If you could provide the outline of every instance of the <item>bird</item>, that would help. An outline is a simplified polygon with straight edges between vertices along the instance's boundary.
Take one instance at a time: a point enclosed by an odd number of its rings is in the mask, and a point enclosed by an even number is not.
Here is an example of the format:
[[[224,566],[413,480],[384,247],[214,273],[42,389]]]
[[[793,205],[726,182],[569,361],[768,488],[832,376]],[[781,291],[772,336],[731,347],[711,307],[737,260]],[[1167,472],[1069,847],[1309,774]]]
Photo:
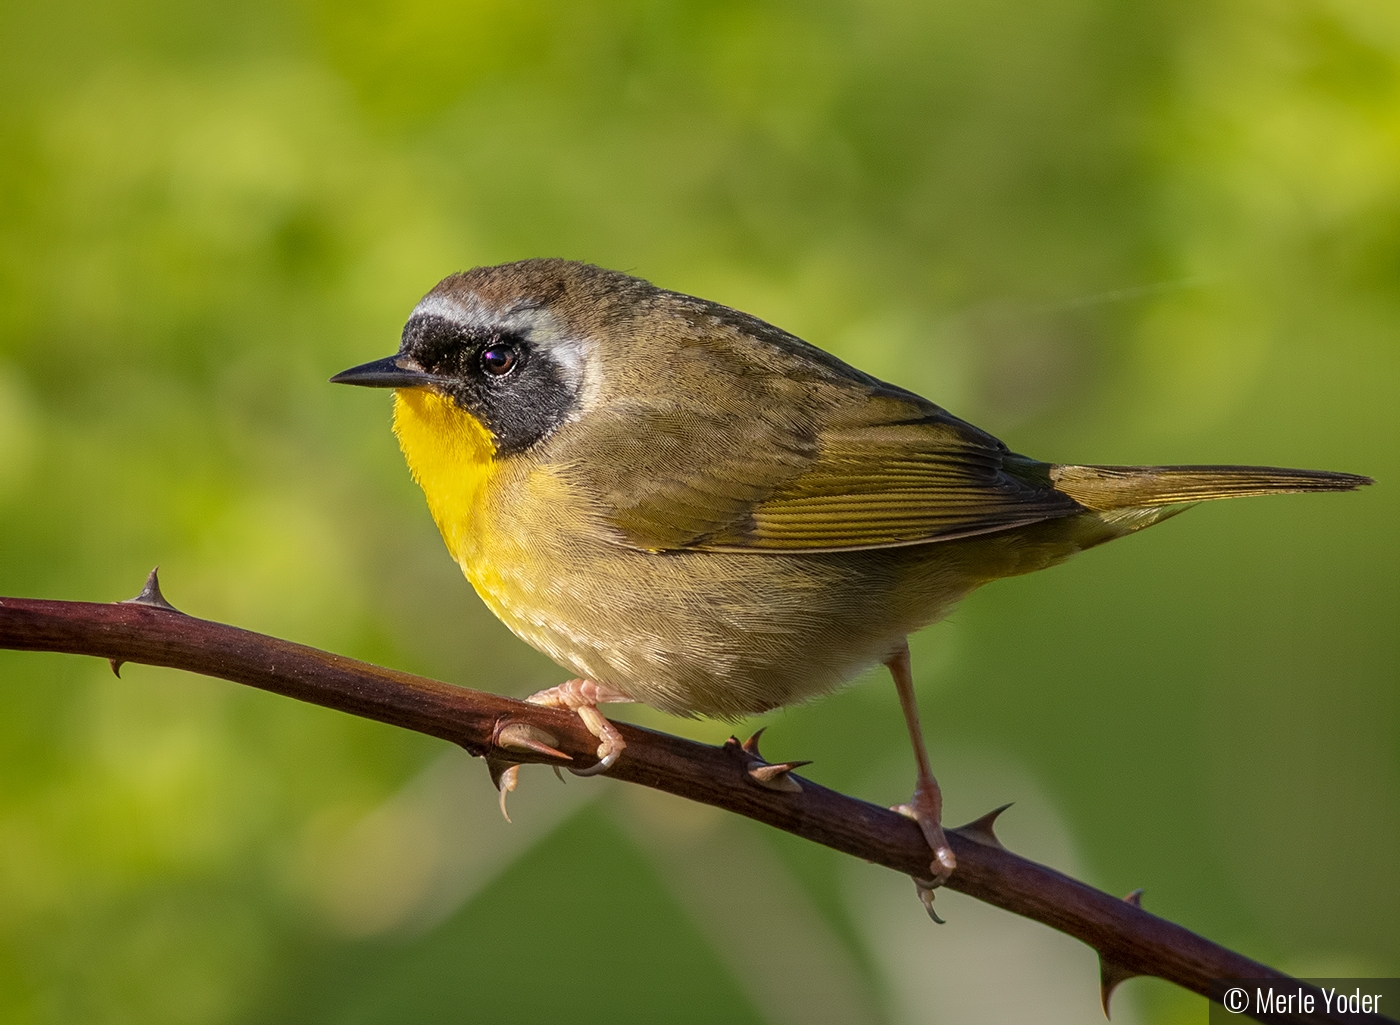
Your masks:
[[[598,741],[597,763],[576,773],[605,772],[624,754],[626,742],[597,706],[636,701],[679,716],[735,719],[814,699],[882,663],[891,672],[913,747],[918,775],[911,800],[895,809],[916,820],[932,854],[927,878],[914,878],[925,907],[958,865],[941,824],[942,796],[922,737],[907,640],[984,583],[1049,567],[1087,549],[1151,526],[1203,500],[1291,492],[1350,491],[1373,481],[1356,474],[1254,466],[1123,466],[1060,464],[1031,459],[923,397],[873,377],[760,318],[618,272],[564,259],[532,259],[452,273],[412,308],[396,354],[342,371],[331,382],[393,390],[393,431],[449,552],[486,605],[511,631],[576,676],[526,700],[575,712]],[[502,799],[515,782],[513,766],[499,783]]]

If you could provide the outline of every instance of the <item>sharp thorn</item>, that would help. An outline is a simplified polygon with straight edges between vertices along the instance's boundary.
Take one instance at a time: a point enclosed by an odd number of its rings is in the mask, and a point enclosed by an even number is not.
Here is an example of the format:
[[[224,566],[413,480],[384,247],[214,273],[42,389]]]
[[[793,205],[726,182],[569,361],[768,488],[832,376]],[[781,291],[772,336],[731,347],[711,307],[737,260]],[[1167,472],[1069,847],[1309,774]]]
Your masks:
[[[810,760],[789,762],[756,766],[748,770],[750,777],[761,786],[771,790],[796,793],[802,790],[800,784],[789,775],[795,769],[810,764]]]
[[[158,579],[158,567],[152,569],[140,593],[134,597],[120,603],[125,604],[138,604],[179,613],[181,611],[174,607],[166,600],[161,592]]]
[[[551,765],[551,768],[559,781],[565,785],[567,782],[566,778],[562,773],[558,765]]]
[[[523,753],[533,753],[566,761],[573,761],[572,757],[556,748],[557,739],[545,731],[523,721],[509,721],[497,731],[494,741],[495,746],[501,749]]]
[[[108,660],[112,670],[115,676],[120,679],[120,673],[121,667],[125,664],[123,660],[113,658]]]
[[[987,813],[975,820],[953,830],[966,838],[983,845],[999,848],[1005,850],[1004,846],[996,835],[994,829],[994,825],[998,817],[1010,807],[1012,803],[1007,803]]]
[[[759,748],[760,739],[765,731],[767,727],[765,726],[760,728],[755,732],[746,740],[741,745],[743,751],[757,758],[762,758]]]
[[[1127,894],[1122,900],[1138,908],[1142,908],[1142,897],[1144,892],[1143,888],[1138,888]]]
[[[741,749],[741,744],[736,735],[731,735],[722,746],[725,751],[731,752],[735,752]]]
[[[1101,1002],[1106,1018],[1111,1019],[1110,1003],[1113,992],[1121,983],[1142,973],[1125,967],[1100,954],[1101,984]]]

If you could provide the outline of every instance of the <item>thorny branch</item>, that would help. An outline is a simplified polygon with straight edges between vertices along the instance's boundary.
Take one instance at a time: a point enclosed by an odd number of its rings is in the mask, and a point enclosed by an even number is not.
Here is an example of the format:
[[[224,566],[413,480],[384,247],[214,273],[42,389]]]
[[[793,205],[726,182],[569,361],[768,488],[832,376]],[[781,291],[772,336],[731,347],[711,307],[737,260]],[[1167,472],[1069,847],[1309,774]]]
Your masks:
[[[533,762],[584,767],[594,764],[597,741],[573,714],[394,671],[305,646],[183,614],[165,602],[153,572],[138,598],[115,604],[0,598],[0,647],[90,655],[110,659],[115,671],[124,661],[171,667],[236,682],[441,738],[489,760],[495,775],[504,762]],[[959,866],[946,886],[1078,938],[1099,952],[1104,1009],[1116,984],[1136,975],[1157,976],[1209,997],[1211,980],[1247,978],[1294,982],[1290,978],[1140,908],[1140,890],[1119,899],[1004,849],[992,830],[998,809],[948,834]],[[801,763],[768,765],[758,752],[757,737],[713,747],[619,722],[627,753],[605,774],[740,814],[799,836],[908,875],[927,874],[928,848],[917,824],[891,811],[835,792],[791,774]],[[1341,1021],[1326,1015],[1269,1018],[1278,1021]]]

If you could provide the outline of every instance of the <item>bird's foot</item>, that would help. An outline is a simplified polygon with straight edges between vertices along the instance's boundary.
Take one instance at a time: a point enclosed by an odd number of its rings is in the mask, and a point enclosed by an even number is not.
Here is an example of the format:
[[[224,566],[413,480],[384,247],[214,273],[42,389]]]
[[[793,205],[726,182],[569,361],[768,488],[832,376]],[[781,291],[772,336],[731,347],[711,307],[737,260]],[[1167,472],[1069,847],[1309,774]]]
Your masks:
[[[625,742],[619,731],[598,711],[597,705],[603,703],[623,703],[635,701],[632,697],[587,679],[574,679],[560,685],[540,691],[526,698],[527,702],[541,706],[567,709],[575,712],[587,728],[600,741],[597,751],[598,763],[585,769],[569,769],[577,776],[589,776],[603,773],[613,766],[626,746]]]
[[[939,786],[931,770],[917,710],[908,644],[903,642],[886,663],[893,678],[914,751],[918,770],[917,784],[910,802],[897,806],[893,810],[914,820],[919,826],[933,854],[930,880],[915,878],[916,888],[931,917],[938,922],[942,922],[932,910],[933,890],[946,882],[956,867],[956,859],[941,826],[942,798]]]
[[[937,784],[930,779],[931,787],[922,782],[917,786],[910,802],[896,806],[890,809],[915,821],[919,826],[933,854],[929,879],[925,880],[915,877],[916,890],[930,916],[937,922],[943,922],[933,910],[933,891],[947,881],[956,867],[956,858],[941,826],[942,799]]]

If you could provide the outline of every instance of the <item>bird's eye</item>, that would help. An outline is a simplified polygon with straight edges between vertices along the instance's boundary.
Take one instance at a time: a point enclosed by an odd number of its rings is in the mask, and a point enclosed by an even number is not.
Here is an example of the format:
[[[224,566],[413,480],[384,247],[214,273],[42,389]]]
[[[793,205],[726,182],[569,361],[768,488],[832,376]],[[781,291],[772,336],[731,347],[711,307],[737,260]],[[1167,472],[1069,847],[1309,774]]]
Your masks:
[[[481,366],[487,374],[497,377],[502,377],[512,372],[520,362],[520,353],[518,347],[512,344],[499,342],[488,346],[482,352],[480,358]]]

